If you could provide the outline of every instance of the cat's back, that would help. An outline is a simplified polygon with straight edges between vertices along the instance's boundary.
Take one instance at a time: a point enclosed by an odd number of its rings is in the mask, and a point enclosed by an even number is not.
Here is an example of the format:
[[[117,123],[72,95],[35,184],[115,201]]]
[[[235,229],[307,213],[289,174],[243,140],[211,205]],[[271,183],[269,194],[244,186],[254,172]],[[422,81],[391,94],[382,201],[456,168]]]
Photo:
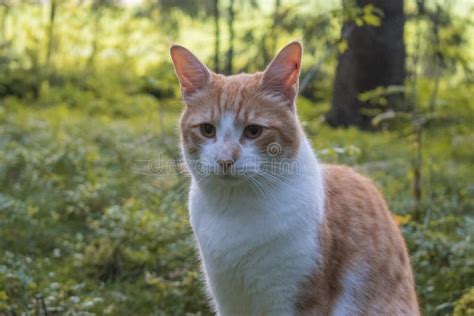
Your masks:
[[[359,315],[418,315],[418,310],[409,258],[402,236],[389,211],[383,198],[371,180],[346,166],[324,165],[323,170],[325,193],[325,212],[324,221],[319,230],[319,236],[322,254],[322,259],[316,272],[305,288],[302,298],[299,302],[299,308],[303,315],[344,315],[348,314]]]

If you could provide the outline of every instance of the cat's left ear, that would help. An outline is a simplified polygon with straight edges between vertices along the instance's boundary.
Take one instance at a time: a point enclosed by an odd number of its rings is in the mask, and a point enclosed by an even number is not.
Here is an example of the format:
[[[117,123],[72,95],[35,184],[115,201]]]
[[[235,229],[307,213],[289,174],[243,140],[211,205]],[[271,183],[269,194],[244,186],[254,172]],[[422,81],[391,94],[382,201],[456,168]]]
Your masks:
[[[170,49],[170,53],[176,73],[181,85],[182,94],[185,99],[195,93],[205,88],[208,83],[209,83],[211,76],[209,69],[202,63],[199,60],[196,56],[187,49],[178,45],[173,45]]]
[[[299,41],[294,41],[285,46],[272,61],[264,72],[262,83],[262,89],[263,89],[272,93],[277,93],[282,95],[292,101],[294,100],[298,92],[299,84],[299,76],[301,67],[302,49],[303,51],[302,45]]]

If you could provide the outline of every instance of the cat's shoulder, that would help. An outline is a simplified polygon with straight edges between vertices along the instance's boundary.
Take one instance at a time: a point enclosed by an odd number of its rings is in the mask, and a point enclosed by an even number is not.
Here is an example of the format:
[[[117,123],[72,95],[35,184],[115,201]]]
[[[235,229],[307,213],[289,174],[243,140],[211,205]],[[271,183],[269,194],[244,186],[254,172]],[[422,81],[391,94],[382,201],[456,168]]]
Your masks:
[[[323,164],[322,167],[324,183],[327,190],[335,190],[339,188],[343,188],[352,187],[357,190],[363,188],[367,189],[370,188],[376,188],[372,180],[366,176],[359,173],[349,166],[343,165],[327,164]]]
[[[357,172],[350,167],[343,165],[324,164],[322,170],[326,204],[326,209],[338,209],[344,213],[349,212],[362,213],[365,215],[371,215],[388,213],[388,208],[382,195],[372,180],[368,177]]]

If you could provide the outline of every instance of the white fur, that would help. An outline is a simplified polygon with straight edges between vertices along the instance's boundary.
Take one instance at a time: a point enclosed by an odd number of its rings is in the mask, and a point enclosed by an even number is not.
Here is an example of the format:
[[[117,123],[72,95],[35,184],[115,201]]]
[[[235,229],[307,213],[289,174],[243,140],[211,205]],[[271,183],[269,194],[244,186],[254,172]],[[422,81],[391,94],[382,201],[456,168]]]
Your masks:
[[[360,307],[364,305],[364,291],[365,293],[364,285],[366,284],[368,272],[364,265],[353,265],[354,266],[344,274],[342,281],[342,292],[337,298],[334,310],[332,312],[332,316],[345,316],[360,315],[361,311]]]
[[[193,176],[189,202],[190,218],[202,262],[207,287],[218,315],[293,315],[296,297],[304,279],[313,273],[319,260],[318,227],[324,217],[324,192],[320,167],[308,141],[302,134],[302,140],[299,151],[295,159],[300,168],[282,177],[277,183],[267,184],[264,195],[244,181],[225,180],[199,176],[193,168],[192,160],[197,158],[184,155]],[[235,121],[224,116],[217,127],[217,141],[205,145],[200,157],[211,165],[215,164],[216,157],[225,155],[226,146],[230,143],[241,146],[242,157],[236,163],[236,168],[242,168],[241,161],[250,161],[256,154],[256,147],[238,145],[243,127],[234,126]],[[256,168],[259,162],[253,162]]]

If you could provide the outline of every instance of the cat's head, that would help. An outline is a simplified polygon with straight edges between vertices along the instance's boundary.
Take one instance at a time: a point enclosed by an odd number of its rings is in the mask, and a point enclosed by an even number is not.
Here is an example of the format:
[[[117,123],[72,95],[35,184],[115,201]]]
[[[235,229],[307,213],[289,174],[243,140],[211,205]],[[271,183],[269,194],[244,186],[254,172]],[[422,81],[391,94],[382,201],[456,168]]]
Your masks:
[[[172,59],[181,87],[181,92],[186,105],[180,122],[182,149],[187,166],[195,177],[216,179],[236,183],[265,172],[266,166],[295,158],[299,150],[301,138],[301,131],[296,114],[295,101],[298,91],[298,79],[301,67],[302,45],[298,42],[292,42],[280,51],[264,72],[226,76],[213,73],[187,49],[176,45],[171,47],[170,51]]]

